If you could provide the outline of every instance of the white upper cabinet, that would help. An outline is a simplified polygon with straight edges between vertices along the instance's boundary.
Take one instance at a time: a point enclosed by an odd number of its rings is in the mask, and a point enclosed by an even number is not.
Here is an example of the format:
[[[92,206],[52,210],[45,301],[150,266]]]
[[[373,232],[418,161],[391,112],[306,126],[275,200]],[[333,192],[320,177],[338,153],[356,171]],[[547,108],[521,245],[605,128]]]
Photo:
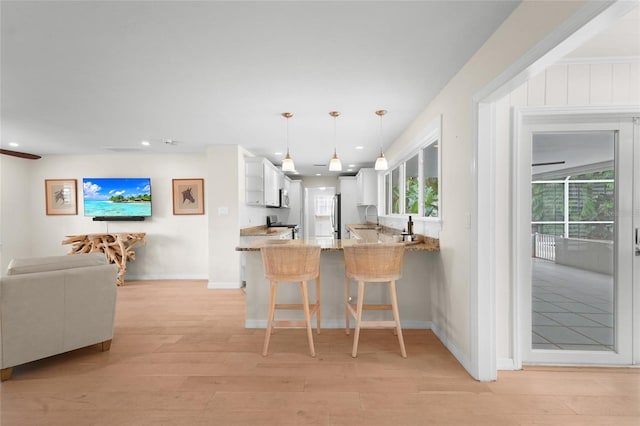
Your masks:
[[[282,185],[280,187],[284,189],[285,191],[289,192],[291,188],[291,179],[283,173],[281,173],[281,174],[283,181]]]
[[[377,172],[372,168],[363,168],[356,174],[357,188],[357,205],[361,206],[370,205],[377,205]]]
[[[261,158],[253,157],[245,158],[245,200],[246,204],[259,206],[264,205],[264,166]]]
[[[279,191],[281,183],[281,172],[272,164],[267,159],[258,157],[249,157],[245,159],[245,202],[250,205],[279,207]]]
[[[272,164],[268,161],[266,159],[264,164],[265,176],[265,192],[264,194],[265,206],[278,207],[279,205],[279,191],[281,183],[281,172]]]

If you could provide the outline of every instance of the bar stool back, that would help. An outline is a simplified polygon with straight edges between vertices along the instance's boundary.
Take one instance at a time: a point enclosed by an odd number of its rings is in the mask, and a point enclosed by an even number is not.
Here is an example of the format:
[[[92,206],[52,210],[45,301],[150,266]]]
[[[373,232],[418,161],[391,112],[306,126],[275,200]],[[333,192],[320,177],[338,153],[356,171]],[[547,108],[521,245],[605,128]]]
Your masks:
[[[320,305],[320,275],[319,271],[320,251],[320,246],[310,245],[271,245],[260,248],[266,277],[270,283],[270,291],[268,320],[263,349],[263,356],[267,356],[270,336],[274,327],[306,327],[309,347],[311,356],[315,356],[315,352],[311,327],[311,318],[315,313],[317,333],[320,333],[320,322],[321,318]],[[302,304],[276,304],[277,288],[280,282],[300,282],[302,291]],[[275,310],[291,310],[302,309],[305,317],[304,321],[274,320]],[[307,283],[311,280],[316,280],[316,299],[313,304],[309,304],[308,290]]]
[[[352,353],[352,357],[356,357],[360,332],[360,328],[380,328],[393,327],[397,335],[402,356],[407,357],[400,323],[395,282],[401,275],[405,247],[402,243],[387,244],[371,243],[373,244],[360,244],[344,247],[344,253],[346,277],[346,333],[349,334],[349,325],[350,315],[356,320]],[[366,282],[388,282],[391,304],[364,304],[364,291]],[[362,310],[392,310],[394,319],[389,321],[362,321]],[[350,285],[352,278],[358,282],[358,291],[356,304],[352,304],[350,300]]]

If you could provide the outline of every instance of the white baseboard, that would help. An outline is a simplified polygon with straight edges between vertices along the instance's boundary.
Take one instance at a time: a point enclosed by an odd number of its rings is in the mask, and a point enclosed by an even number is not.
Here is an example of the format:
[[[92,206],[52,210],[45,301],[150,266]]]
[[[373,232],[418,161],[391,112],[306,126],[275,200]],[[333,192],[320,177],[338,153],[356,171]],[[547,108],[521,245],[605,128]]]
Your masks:
[[[453,342],[438,328],[436,324],[432,324],[431,329],[438,338],[443,344],[452,354],[456,358],[469,374],[473,377],[470,360],[463,352],[459,350]]]
[[[207,288],[212,289],[237,289],[241,288],[241,283],[239,282],[219,282],[209,281],[208,284]]]
[[[401,325],[403,329],[431,329],[432,325],[431,321],[416,321],[412,320],[406,321],[401,320]]]
[[[514,360],[511,358],[497,358],[496,363],[496,367],[499,372],[501,370],[506,371],[511,371],[516,370]]]

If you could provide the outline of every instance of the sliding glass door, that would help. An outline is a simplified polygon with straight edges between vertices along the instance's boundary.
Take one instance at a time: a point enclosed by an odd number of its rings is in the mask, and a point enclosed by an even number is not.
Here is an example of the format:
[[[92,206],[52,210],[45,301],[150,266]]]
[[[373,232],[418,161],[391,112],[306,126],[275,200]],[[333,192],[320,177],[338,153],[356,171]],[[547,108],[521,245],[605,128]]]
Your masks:
[[[634,170],[638,167],[634,159],[633,126],[631,117],[594,116],[529,117],[522,129],[518,154],[517,190],[518,208],[517,231],[518,249],[517,274],[521,300],[522,318],[520,332],[523,362],[563,364],[631,364],[633,343],[634,221]]]

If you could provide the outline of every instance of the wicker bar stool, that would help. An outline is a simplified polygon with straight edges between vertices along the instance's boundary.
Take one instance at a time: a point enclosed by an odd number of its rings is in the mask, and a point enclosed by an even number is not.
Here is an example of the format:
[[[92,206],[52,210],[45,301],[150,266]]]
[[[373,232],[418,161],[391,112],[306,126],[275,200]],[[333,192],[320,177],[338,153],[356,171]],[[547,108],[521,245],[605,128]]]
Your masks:
[[[261,252],[266,277],[270,283],[270,290],[268,320],[263,349],[263,356],[267,356],[271,333],[274,327],[306,327],[309,347],[311,356],[315,356],[315,351],[311,326],[311,318],[315,313],[317,333],[320,333],[321,312],[320,307],[320,275],[319,271],[320,251],[320,246],[310,245],[275,245],[262,247]],[[300,282],[302,291],[302,304],[276,304],[277,287],[280,282]],[[302,309],[305,317],[304,321],[280,320],[274,320],[275,310],[291,310]],[[308,290],[307,283],[310,279],[316,281],[316,299],[313,304],[309,304]]]
[[[356,319],[352,353],[352,357],[356,357],[360,332],[360,328],[382,328],[391,327],[395,329],[399,343],[402,357],[407,357],[401,328],[397,300],[395,281],[401,277],[404,252],[404,244],[385,244],[374,243],[370,244],[360,244],[344,247],[344,253],[346,277],[346,333],[349,334],[349,325],[350,315]],[[369,282],[385,282],[389,284],[390,298],[391,304],[364,304],[364,296],[365,284]],[[394,320],[382,321],[362,321],[362,310],[392,310]],[[356,304],[352,304],[350,300],[350,287],[351,279],[358,281],[358,291]]]

